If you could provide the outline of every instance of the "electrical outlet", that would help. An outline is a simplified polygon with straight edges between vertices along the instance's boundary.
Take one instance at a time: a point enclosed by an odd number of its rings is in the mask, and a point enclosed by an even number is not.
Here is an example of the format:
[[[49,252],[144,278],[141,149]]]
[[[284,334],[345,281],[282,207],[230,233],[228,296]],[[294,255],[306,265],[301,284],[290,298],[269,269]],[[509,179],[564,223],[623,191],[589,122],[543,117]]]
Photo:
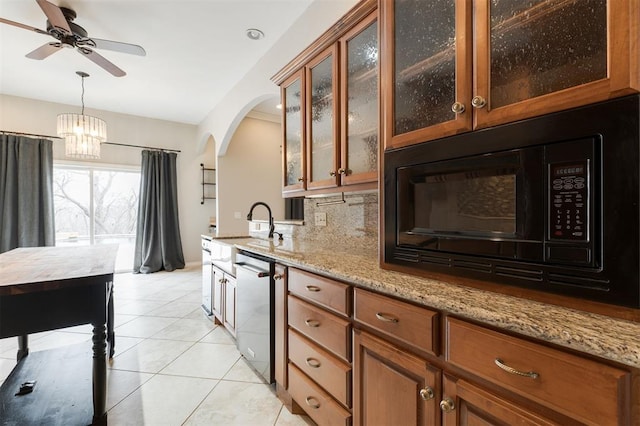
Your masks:
[[[241,219],[242,217],[241,212],[234,212],[234,218],[237,219]]]
[[[318,226],[327,226],[327,217],[326,212],[316,212],[315,215],[315,225]]]

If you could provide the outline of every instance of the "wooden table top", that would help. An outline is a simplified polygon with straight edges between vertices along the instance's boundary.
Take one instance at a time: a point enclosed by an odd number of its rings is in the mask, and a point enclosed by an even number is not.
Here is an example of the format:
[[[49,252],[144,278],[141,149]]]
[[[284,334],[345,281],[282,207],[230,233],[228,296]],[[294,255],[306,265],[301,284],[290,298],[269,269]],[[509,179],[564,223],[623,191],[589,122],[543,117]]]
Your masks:
[[[57,287],[64,285],[73,285],[73,278],[86,278],[114,274],[117,245],[94,245],[92,246],[68,247],[39,247],[19,248],[0,254],[0,295],[17,294],[51,288],[52,282]]]

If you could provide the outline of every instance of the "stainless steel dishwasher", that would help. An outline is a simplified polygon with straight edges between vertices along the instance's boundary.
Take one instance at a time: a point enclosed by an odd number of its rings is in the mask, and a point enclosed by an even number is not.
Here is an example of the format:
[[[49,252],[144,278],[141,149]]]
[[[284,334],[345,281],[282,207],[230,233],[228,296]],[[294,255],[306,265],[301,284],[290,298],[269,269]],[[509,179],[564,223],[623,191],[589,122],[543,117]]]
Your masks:
[[[268,383],[273,383],[274,357],[274,283],[273,278],[275,265],[273,260],[245,252],[237,253],[236,262],[237,294],[237,321],[236,334],[238,349],[254,370]]]

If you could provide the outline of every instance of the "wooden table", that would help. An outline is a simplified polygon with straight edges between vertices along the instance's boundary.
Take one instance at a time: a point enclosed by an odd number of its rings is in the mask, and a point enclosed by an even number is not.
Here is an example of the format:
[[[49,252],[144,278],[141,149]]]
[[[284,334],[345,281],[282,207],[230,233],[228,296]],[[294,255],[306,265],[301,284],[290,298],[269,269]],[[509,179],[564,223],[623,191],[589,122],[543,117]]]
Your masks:
[[[93,424],[107,424],[106,406],[107,338],[110,344],[109,356],[113,356],[113,276],[117,245],[98,245],[78,247],[47,247],[19,248],[0,254],[0,338],[19,336],[18,362],[28,355],[27,334],[90,323],[93,327],[92,347],[93,407]]]

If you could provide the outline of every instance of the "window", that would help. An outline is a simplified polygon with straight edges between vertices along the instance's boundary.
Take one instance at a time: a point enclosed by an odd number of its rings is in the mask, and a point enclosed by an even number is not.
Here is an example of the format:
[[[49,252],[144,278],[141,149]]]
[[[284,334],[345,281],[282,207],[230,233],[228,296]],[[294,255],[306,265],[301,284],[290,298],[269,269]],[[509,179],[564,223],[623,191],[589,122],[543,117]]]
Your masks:
[[[133,265],[140,173],[136,170],[99,168],[77,166],[55,165],[53,178],[56,238],[56,246],[104,244],[119,244],[115,267],[117,271],[130,271]]]

